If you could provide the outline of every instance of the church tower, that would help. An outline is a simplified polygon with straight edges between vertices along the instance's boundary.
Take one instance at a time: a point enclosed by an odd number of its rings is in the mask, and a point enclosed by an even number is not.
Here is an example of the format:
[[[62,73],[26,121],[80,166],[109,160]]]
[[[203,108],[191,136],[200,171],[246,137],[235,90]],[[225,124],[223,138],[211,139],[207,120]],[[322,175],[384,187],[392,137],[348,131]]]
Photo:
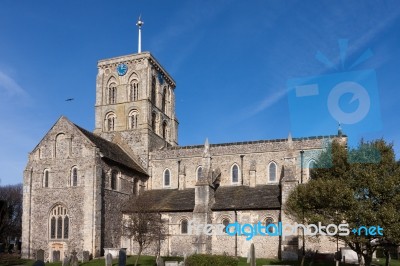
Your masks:
[[[135,54],[106,59],[98,61],[98,71],[96,83],[95,128],[95,133],[111,141],[122,140],[140,159],[143,166],[147,168],[149,151],[166,146],[177,146],[177,135],[178,123],[175,113],[175,82],[171,77],[149,52],[141,52],[140,35],[140,28],[143,23],[139,19],[138,23],[139,29],[139,51]]]

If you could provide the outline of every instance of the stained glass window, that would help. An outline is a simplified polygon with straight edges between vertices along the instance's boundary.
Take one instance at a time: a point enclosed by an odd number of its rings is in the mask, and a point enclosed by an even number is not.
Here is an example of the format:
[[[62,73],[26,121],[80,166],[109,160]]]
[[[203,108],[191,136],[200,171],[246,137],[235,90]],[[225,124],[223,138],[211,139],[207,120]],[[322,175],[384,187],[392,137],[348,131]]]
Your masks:
[[[170,173],[169,169],[166,169],[164,173],[164,186],[168,187],[169,185],[170,187]]]
[[[237,165],[234,165],[232,168],[232,183],[238,183],[239,181],[239,170]]]
[[[57,218],[53,217],[51,219],[51,239],[54,239],[56,235],[56,219]]]
[[[271,182],[275,182],[276,180],[276,170],[277,168],[275,163],[273,162],[272,161],[269,165],[269,181]]]
[[[69,220],[68,216],[65,216],[64,221],[64,239],[68,239],[69,231]]]
[[[68,239],[69,235],[69,221],[68,212],[67,210],[64,206],[60,205],[56,205],[50,212],[50,219],[49,217],[50,225],[50,239]]]
[[[44,180],[43,185],[44,187],[48,187],[49,185],[49,170],[45,170],[44,173]]]
[[[113,170],[111,173],[111,188],[112,190],[116,190],[117,188],[117,175],[118,175],[117,171]]]
[[[197,180],[202,176],[202,168],[200,165],[197,169],[196,181]]]
[[[181,234],[187,234],[188,232],[188,221],[185,219],[184,218],[181,222]]]
[[[78,175],[77,168],[73,168],[72,173],[72,186],[77,186],[78,179]]]

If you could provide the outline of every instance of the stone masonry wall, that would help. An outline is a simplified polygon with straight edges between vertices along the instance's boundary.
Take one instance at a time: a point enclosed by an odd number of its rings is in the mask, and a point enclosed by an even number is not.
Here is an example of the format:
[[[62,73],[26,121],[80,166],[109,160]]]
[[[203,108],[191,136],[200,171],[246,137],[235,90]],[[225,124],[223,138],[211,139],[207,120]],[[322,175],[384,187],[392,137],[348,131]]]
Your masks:
[[[46,260],[53,260],[50,255],[52,250],[60,250],[61,255],[68,254],[74,250],[80,255],[83,249],[93,253],[92,236],[98,234],[94,230],[93,192],[94,181],[96,177],[95,149],[91,143],[79,133],[69,121],[62,117],[43,139],[30,155],[24,176],[23,217],[23,257],[31,257],[39,249],[45,250]],[[58,204],[66,208],[69,221],[69,230],[68,239],[50,239],[50,211]],[[72,167],[77,167],[78,178],[76,187],[72,181]],[[46,185],[44,170],[48,171],[48,180]]]
[[[250,171],[255,171],[255,185],[274,183],[278,183],[283,174],[284,159],[288,148],[288,143],[286,139],[273,141],[261,141],[211,145],[210,150],[212,158],[212,168],[220,167],[221,173],[221,186],[240,185],[250,185]],[[204,148],[203,144],[198,146],[173,147],[155,151],[150,154],[151,165],[151,185],[152,189],[158,189],[163,188],[163,172],[168,168],[171,174],[171,184],[169,188],[178,188],[178,160],[180,164],[181,173],[184,173],[184,182],[179,182],[179,186],[183,186],[187,188],[193,188],[196,182],[196,170],[202,163],[202,155]],[[304,149],[303,168],[303,180],[306,181],[308,174],[307,167],[309,160],[317,158],[319,152],[330,138],[306,138],[293,141],[293,147],[297,157],[296,178],[300,181],[301,176],[300,151]],[[275,182],[270,182],[268,176],[269,171],[268,167],[271,162],[277,163],[277,178]],[[231,183],[231,168],[235,163],[239,168],[239,181],[236,185]],[[241,179],[241,174],[243,177],[243,182]],[[244,157],[242,162],[241,155]]]
[[[102,215],[103,225],[102,229],[103,235],[102,248],[120,248],[120,241],[122,234],[122,214],[121,210],[123,206],[136,191],[134,187],[134,177],[139,178],[130,170],[119,166],[102,163],[103,175],[102,209]],[[117,171],[118,173],[117,187],[114,191],[111,187],[111,171]]]

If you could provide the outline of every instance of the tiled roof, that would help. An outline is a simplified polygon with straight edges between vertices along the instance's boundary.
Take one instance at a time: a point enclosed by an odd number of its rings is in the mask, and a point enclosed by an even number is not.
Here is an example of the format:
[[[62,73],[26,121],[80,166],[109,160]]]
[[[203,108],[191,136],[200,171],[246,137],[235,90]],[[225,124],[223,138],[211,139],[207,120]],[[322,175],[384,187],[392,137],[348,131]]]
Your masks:
[[[124,152],[122,148],[116,144],[102,138],[76,125],[75,125],[94,145],[99,148],[104,157],[117,163],[121,164],[138,172],[143,174],[148,175],[145,170],[132,159],[129,155]]]
[[[183,190],[171,189],[158,189],[156,190],[148,190],[141,194],[140,199],[146,202],[147,210],[152,211],[168,212],[169,211],[193,211],[195,203],[195,189],[187,189]],[[135,211],[135,206],[129,206],[129,205],[124,208],[124,212]]]
[[[234,186],[220,187],[216,190],[215,195],[215,203],[212,207],[212,210],[241,210],[252,209],[250,210],[259,209],[278,209],[281,207],[280,194],[280,189],[278,185],[261,185],[256,187],[240,186]]]
[[[212,207],[212,210],[253,210],[278,209],[281,207],[280,196],[280,190],[278,185],[263,185],[254,187],[242,186],[219,187],[215,193],[215,202]],[[149,211],[171,212],[188,211],[193,211],[195,206],[195,188],[182,190],[172,189],[165,189],[149,190],[144,192],[140,198],[145,201]],[[134,211],[134,206],[126,206],[125,212]]]

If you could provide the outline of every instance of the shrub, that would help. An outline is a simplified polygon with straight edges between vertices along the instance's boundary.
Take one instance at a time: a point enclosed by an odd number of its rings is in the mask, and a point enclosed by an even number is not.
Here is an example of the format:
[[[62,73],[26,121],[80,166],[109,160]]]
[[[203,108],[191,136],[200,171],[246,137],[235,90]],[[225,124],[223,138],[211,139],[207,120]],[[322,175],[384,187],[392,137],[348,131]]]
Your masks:
[[[187,258],[186,265],[189,266],[237,266],[239,262],[237,258],[225,256],[226,255],[213,255],[199,254],[195,254]]]

